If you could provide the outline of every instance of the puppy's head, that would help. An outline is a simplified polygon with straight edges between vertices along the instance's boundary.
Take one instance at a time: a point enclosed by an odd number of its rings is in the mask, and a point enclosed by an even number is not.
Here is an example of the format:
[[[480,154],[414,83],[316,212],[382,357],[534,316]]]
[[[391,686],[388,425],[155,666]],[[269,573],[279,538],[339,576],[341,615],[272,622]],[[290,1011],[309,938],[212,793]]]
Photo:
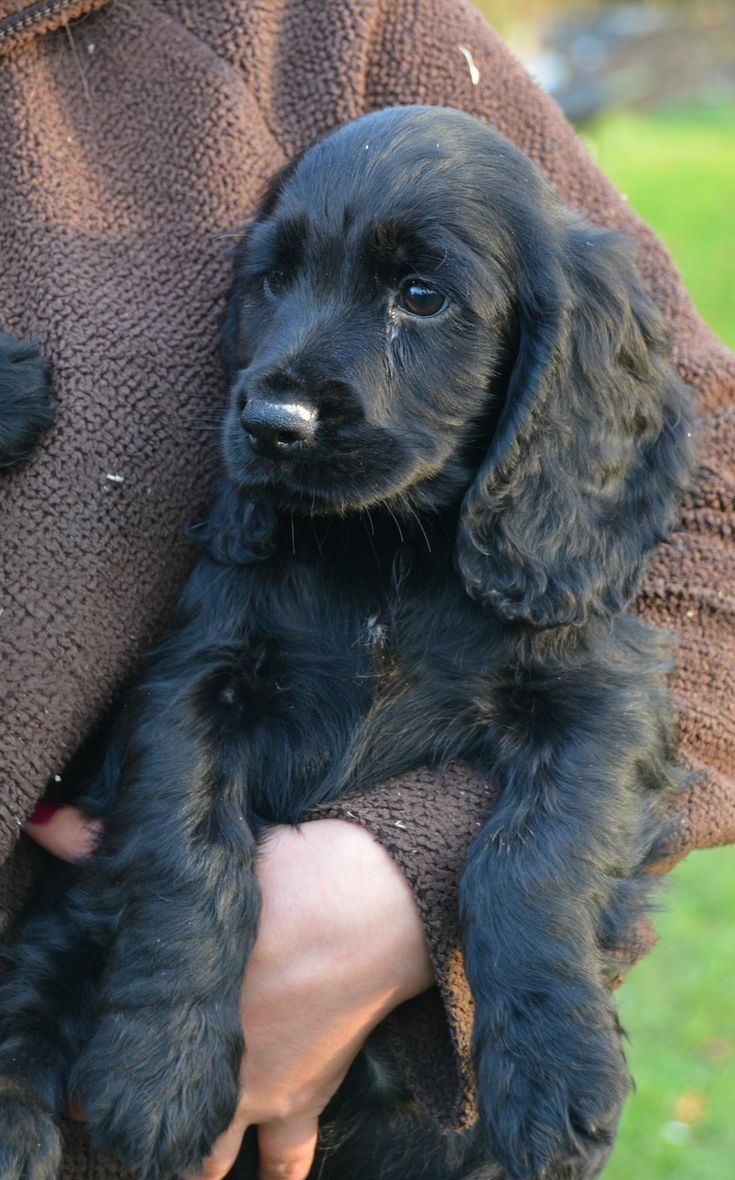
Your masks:
[[[303,513],[345,513],[387,502],[395,512],[432,509],[462,501],[456,560],[468,591],[506,617],[545,626],[583,621],[591,611],[619,610],[634,592],[643,556],[668,528],[691,467],[691,425],[687,399],[669,364],[666,335],[625,249],[614,235],[589,227],[561,204],[530,159],[485,124],[449,108],[408,107],[376,112],[332,132],[277,178],[236,253],[235,278],[225,323],[224,348],[233,386],[223,445],[229,474],[240,489],[266,489],[280,506]]]

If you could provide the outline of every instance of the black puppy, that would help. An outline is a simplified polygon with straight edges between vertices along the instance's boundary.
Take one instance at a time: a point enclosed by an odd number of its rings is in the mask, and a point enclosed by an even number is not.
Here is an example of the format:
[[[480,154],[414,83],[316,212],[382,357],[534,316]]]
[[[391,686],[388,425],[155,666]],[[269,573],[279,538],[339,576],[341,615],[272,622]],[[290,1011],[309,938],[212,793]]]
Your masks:
[[[226,478],[208,521],[194,531],[204,551],[172,625],[118,718],[102,765],[79,799],[91,814],[108,816],[104,848],[24,924],[0,998],[0,1177],[51,1178],[59,1155],[53,1117],[70,1091],[84,1104],[93,1141],[154,1180],[196,1168],[235,1110],[242,1042],[237,1001],[260,910],[254,863],[259,832],[268,824],[298,822],[313,804],[365,788],[410,768],[463,760],[499,784],[503,797],[471,849],[460,887],[464,956],[477,1010],[474,1038],[482,1139],[427,1163],[370,1145],[354,1175],[412,1178],[484,1175],[518,1180],[577,1180],[599,1173],[629,1083],[607,984],[610,950],[627,942],[646,898],[644,866],[655,853],[667,801],[678,786],[663,650],[658,636],[623,611],[635,592],[644,559],[671,525],[693,469],[690,400],[672,368],[666,331],[617,235],[591,227],[562,204],[526,156],[486,125],[454,110],[416,107],[377,112],[329,134],[275,183],[239,248],[224,334],[233,392],[223,434]]]

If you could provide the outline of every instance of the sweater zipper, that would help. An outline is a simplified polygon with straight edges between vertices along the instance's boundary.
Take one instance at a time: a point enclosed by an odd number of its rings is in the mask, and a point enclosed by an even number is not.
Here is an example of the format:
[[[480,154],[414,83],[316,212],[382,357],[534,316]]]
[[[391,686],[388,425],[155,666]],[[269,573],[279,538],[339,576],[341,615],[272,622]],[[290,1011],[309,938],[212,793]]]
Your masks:
[[[0,21],[0,44],[11,38],[14,34],[31,27],[45,18],[57,15],[74,4],[77,0],[41,0],[40,3],[32,4],[23,9],[19,13],[7,17]]]

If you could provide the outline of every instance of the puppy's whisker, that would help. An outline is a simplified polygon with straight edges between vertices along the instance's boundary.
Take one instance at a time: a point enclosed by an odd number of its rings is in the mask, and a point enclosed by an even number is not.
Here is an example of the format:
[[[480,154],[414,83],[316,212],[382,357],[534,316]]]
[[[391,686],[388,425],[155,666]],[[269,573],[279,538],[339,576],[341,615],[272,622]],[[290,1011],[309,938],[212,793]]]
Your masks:
[[[323,533],[322,542],[325,545],[331,530],[333,522],[333,518],[330,518]]]
[[[390,506],[386,504],[386,507],[396,526],[401,542],[401,543],[405,543],[405,539],[398,519],[393,511]]]
[[[211,235],[210,240],[216,244],[225,244],[234,241],[236,245],[241,241],[246,228],[245,222],[241,226],[216,232]]]
[[[367,522],[362,517],[362,522],[370,548],[375,559],[377,565],[380,566],[380,559],[375,547],[374,540],[374,531],[372,519],[370,521],[371,531],[368,530]],[[368,516],[370,515],[368,511]]]
[[[201,424],[214,425],[221,427],[224,422],[226,410],[223,409],[221,413],[217,412],[206,414],[191,414],[183,413],[176,416],[178,422],[197,425]]]
[[[323,539],[320,538],[318,530],[312,519],[311,524],[312,533],[319,552],[321,558],[324,554],[323,547]]]
[[[192,430],[192,429],[205,432],[216,433],[220,433],[222,424],[189,422],[190,423],[180,423],[179,426],[184,428],[188,431]]]
[[[416,521],[424,539],[428,552],[431,553],[431,546],[429,539],[419,515],[411,504],[407,502],[406,506]]]

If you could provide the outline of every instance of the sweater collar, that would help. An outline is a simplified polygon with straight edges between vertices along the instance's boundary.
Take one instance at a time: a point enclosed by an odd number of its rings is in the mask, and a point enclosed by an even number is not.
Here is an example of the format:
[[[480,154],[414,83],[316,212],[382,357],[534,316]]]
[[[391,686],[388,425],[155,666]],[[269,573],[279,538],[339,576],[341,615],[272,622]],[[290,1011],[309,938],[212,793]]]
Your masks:
[[[37,0],[31,3],[26,0],[0,0],[0,54],[6,53],[43,33],[49,32],[103,6],[107,0]]]

